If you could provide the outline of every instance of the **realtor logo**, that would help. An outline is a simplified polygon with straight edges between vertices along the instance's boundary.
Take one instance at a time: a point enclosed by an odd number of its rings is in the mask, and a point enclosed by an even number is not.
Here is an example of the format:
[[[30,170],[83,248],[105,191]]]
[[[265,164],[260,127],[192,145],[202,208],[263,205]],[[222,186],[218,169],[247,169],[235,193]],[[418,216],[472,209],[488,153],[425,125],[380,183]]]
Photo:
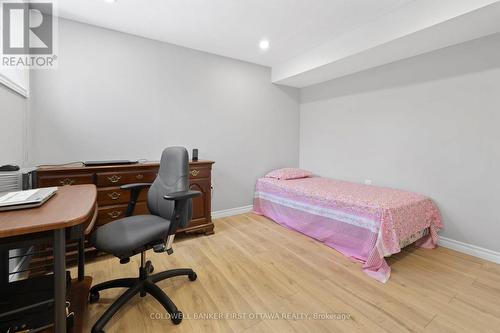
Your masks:
[[[54,0],[8,1],[0,0],[2,12],[0,16],[2,20],[2,33],[0,33],[2,49],[1,67],[40,69],[49,69],[57,67],[57,22],[55,10]]]
[[[3,3],[3,54],[53,54],[53,3],[29,3]]]

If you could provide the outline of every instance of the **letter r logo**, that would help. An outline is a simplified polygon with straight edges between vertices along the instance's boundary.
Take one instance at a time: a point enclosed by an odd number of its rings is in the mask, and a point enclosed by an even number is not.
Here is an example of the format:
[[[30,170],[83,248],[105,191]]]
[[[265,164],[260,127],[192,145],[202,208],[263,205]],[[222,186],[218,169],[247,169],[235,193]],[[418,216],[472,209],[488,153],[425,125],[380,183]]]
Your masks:
[[[3,3],[3,54],[52,54],[53,50],[53,7],[52,3]]]

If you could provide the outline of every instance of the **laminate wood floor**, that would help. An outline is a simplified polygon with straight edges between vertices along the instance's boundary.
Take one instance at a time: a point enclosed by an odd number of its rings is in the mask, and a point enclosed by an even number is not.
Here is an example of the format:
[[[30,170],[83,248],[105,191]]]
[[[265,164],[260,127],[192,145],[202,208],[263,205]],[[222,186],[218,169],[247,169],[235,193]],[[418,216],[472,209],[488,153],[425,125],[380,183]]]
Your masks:
[[[388,259],[393,274],[387,284],[382,284],[366,276],[361,269],[361,264],[352,261],[330,248],[299,233],[287,229],[263,217],[250,213],[215,220],[216,231],[214,235],[187,237],[176,242],[173,255],[148,253],[148,258],[152,260],[156,271],[185,267],[194,268],[199,278],[193,282],[184,277],[177,277],[159,283],[186,317],[180,325],[174,326],[167,317],[163,308],[151,296],[139,297],[122,309],[106,327],[106,332],[320,332],[500,332],[500,265],[489,262],[444,248],[429,250],[411,247]],[[122,265],[113,257],[87,264],[86,272],[97,283],[119,277],[136,276],[139,259],[136,255],[128,265]],[[123,289],[102,291],[100,303],[89,305],[84,321],[84,331],[89,332],[92,325]]]

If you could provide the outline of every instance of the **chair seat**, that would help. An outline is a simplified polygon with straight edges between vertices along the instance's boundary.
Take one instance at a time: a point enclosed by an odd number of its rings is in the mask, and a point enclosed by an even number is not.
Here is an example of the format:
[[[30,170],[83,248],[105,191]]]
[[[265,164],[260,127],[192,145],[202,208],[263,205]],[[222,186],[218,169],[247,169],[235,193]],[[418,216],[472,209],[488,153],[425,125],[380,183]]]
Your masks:
[[[144,249],[145,245],[159,242],[163,240],[167,234],[170,227],[170,221],[154,215],[138,215],[117,220],[100,227],[92,234],[91,241],[95,248],[101,251],[112,254],[117,257],[122,258],[129,257]]]

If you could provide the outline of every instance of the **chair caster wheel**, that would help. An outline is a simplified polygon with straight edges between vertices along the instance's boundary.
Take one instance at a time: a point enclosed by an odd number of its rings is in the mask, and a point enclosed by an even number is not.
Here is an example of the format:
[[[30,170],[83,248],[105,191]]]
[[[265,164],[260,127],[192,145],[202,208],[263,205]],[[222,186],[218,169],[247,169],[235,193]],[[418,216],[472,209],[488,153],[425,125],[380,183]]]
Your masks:
[[[89,298],[89,303],[91,304],[95,303],[99,300],[100,296],[99,292],[97,291],[94,292],[90,291]]]
[[[194,271],[193,273],[188,275],[189,280],[191,281],[195,281],[197,279],[197,275]]]
[[[174,325],[179,325],[181,322],[183,318],[183,313],[181,311],[177,311],[171,314],[171,320]]]
[[[151,262],[152,261],[147,260],[149,261],[147,261],[145,266],[148,274],[150,274],[154,272],[154,267]]]

